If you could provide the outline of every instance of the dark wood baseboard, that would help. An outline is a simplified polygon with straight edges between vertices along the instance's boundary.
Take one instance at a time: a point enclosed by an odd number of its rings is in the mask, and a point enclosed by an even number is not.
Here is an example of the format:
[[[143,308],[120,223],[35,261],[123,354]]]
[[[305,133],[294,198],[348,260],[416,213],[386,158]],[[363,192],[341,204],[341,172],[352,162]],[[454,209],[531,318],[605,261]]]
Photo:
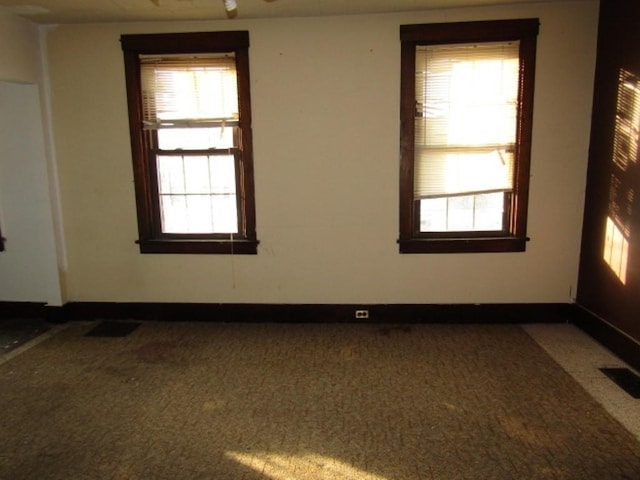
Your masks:
[[[640,343],[578,305],[566,303],[467,304],[241,304],[189,303],[129,303],[107,302],[70,302],[62,306],[49,306],[43,303],[25,302],[0,302],[0,320],[20,318],[42,318],[53,323],[69,321],[105,320],[190,321],[217,322],[276,323],[345,323],[349,322],[372,323],[568,323],[575,324],[634,368],[640,370]],[[354,318],[356,310],[367,310],[370,318],[362,319]]]
[[[45,302],[0,302],[0,320],[22,318],[45,318],[46,314],[45,309]]]
[[[249,322],[297,323],[375,322],[380,323],[549,323],[568,322],[570,304],[373,304],[212,304],[190,303],[122,303],[100,302],[70,302],[64,306],[66,320],[115,319],[174,321]],[[358,320],[355,315],[356,310],[368,310],[368,318]]]
[[[636,370],[640,370],[640,341],[631,337],[618,329],[603,319],[581,306],[574,304],[571,321],[573,323],[615,354]]]
[[[66,316],[65,307],[61,306],[52,306],[42,302],[6,302],[0,301],[0,321],[4,320],[27,319],[41,319],[51,323],[60,323],[66,321]]]

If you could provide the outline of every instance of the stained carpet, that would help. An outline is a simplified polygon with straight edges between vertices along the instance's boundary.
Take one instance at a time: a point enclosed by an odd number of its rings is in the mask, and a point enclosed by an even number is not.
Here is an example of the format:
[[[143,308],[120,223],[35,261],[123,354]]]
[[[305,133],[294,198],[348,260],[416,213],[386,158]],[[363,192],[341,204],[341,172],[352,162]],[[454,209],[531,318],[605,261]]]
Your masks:
[[[94,325],[74,324],[0,366],[0,479],[86,479],[345,480],[640,479],[640,443],[608,414],[517,325],[413,325],[404,327],[359,325],[144,323],[125,337],[85,337]]]
[[[43,320],[37,319],[0,319],[0,355],[8,353],[12,351],[31,340],[51,329],[51,325]]]

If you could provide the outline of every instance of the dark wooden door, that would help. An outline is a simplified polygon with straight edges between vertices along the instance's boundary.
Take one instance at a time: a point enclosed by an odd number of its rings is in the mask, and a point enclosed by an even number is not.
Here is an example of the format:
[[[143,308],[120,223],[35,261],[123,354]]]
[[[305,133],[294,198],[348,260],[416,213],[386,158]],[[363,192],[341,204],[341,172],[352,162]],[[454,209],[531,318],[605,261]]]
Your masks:
[[[577,300],[578,304],[601,319],[608,329],[623,333],[620,337],[640,345],[640,85],[640,3],[636,0],[606,0],[601,3],[592,124]]]

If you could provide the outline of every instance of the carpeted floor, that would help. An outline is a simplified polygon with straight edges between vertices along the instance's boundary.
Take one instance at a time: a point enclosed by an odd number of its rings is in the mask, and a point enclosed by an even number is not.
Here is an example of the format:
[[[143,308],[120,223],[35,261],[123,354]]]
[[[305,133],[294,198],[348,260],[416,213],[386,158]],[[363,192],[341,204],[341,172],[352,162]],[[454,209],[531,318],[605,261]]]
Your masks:
[[[640,443],[584,391],[517,325],[413,325],[409,326],[269,324],[144,323],[125,337],[84,336],[96,325],[73,324],[0,365],[0,480],[100,479],[453,480],[556,479],[605,480],[640,479]]]
[[[51,325],[44,321],[39,319],[0,319],[0,355],[4,355],[14,350],[29,341],[46,332],[51,329]]]

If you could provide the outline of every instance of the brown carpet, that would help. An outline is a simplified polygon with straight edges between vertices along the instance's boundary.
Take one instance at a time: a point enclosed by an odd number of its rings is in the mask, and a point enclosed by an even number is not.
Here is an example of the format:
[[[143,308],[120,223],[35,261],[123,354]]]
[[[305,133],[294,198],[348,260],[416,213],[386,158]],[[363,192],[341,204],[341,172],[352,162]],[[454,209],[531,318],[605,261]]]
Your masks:
[[[640,443],[617,423],[517,325],[415,325],[404,327],[358,325],[144,323],[125,338],[84,337],[94,325],[76,323],[0,366],[0,479],[154,479],[339,480],[640,479]]]

